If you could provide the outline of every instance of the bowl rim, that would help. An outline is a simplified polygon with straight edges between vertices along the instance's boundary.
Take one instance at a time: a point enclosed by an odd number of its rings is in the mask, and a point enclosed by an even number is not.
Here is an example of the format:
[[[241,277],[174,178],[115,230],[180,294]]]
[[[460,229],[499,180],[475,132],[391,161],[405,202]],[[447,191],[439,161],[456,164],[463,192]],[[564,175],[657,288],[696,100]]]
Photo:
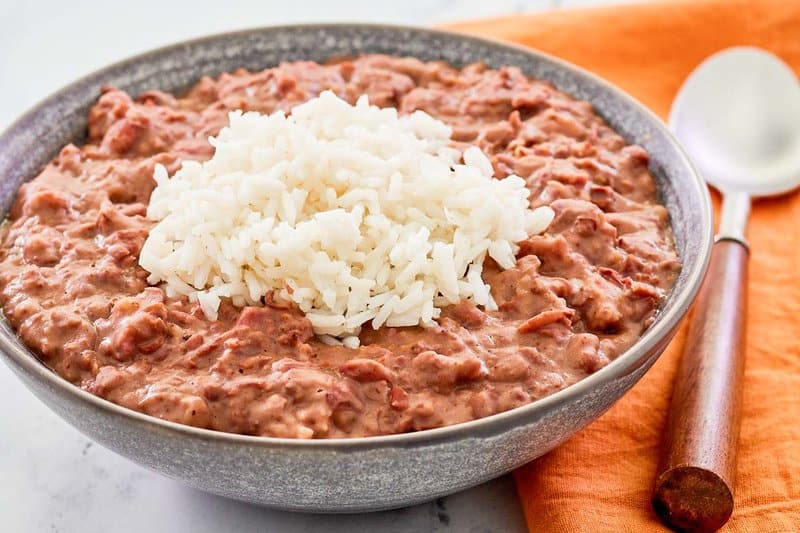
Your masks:
[[[679,163],[690,170],[691,184],[701,199],[703,232],[696,262],[688,273],[682,292],[675,294],[670,306],[659,311],[659,320],[646,330],[633,345],[600,370],[554,393],[513,409],[485,417],[451,425],[412,432],[364,437],[304,439],[246,435],[195,427],[166,420],[127,408],[90,393],[66,380],[50,369],[16,339],[16,332],[0,330],[0,353],[16,365],[15,372],[22,371],[65,394],[73,396],[113,417],[122,417],[132,422],[200,440],[272,448],[348,452],[367,449],[419,446],[471,437],[481,432],[512,427],[531,417],[586,394],[603,384],[627,375],[644,364],[647,357],[669,333],[675,329],[697,294],[708,267],[713,239],[712,205],[707,187],[682,147],[664,122],[653,112],[626,92],[590,71],[549,54],[513,43],[454,31],[417,26],[354,22],[334,22],[269,25],[217,33],[172,43],[129,56],[86,74],[49,94],[8,125],[0,134],[0,142],[66,92],[92,80],[99,79],[112,70],[145,62],[152,57],[176,51],[188,45],[201,45],[207,42],[265,32],[355,28],[394,32],[415,32],[496,47],[502,47],[532,56],[557,68],[571,71],[606,90],[646,117],[665,134],[670,146],[680,158]]]

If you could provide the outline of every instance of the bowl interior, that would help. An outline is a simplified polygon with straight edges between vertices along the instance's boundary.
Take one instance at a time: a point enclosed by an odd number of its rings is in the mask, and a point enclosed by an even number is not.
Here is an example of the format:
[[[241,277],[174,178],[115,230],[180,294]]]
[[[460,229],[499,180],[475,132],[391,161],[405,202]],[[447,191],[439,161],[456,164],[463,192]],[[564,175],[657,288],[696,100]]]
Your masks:
[[[480,60],[493,68],[503,65],[519,66],[527,75],[550,81],[558,88],[579,99],[591,101],[601,116],[630,142],[642,145],[651,154],[650,167],[657,181],[662,200],[670,213],[678,251],[684,267],[653,325],[635,345],[604,369],[555,395],[568,394],[575,386],[588,387],[593,381],[632,371],[646,361],[649,352],[672,331],[694,297],[707,265],[711,240],[711,213],[707,190],[676,142],[659,119],[620,90],[584,71],[559,60],[533,51],[481,39],[424,29],[354,24],[274,27],[218,35],[163,48],[134,57],[92,74],[58,91],[24,115],[0,136],[0,215],[5,216],[21,184],[33,177],[68,142],[81,142],[85,134],[87,110],[97,99],[102,85],[111,84],[134,94],[153,89],[180,93],[206,74],[212,76],[241,67],[260,71],[282,61],[303,60],[323,61],[330,58],[370,53],[413,56],[425,60],[442,60],[457,66]],[[18,364],[30,369],[39,364],[4,321],[0,325],[0,348]],[[38,374],[53,387],[72,387],[77,395],[83,393],[49,371]],[[524,410],[544,400],[514,410]]]

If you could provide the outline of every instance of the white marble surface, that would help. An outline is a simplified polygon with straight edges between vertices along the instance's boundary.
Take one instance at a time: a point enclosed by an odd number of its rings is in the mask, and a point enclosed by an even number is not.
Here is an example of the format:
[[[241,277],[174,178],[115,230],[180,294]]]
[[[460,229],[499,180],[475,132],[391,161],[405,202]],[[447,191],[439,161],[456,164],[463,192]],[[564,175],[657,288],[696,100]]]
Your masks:
[[[524,531],[524,522],[511,479],[506,477],[432,503],[396,511],[348,516],[309,515],[278,512],[197,492],[142,468],[97,445],[60,420],[23,387],[5,366],[0,364],[0,387],[4,400],[0,405],[0,531],[19,533],[38,532],[233,532],[416,532],[429,531],[506,532]],[[365,21],[423,25],[470,18],[601,3],[605,0],[404,0],[400,1],[316,0],[236,0],[175,2],[147,0],[133,2],[0,0],[0,92],[0,129],[53,90],[86,73],[118,59],[160,45],[205,34],[255,26],[293,22],[328,21]]]

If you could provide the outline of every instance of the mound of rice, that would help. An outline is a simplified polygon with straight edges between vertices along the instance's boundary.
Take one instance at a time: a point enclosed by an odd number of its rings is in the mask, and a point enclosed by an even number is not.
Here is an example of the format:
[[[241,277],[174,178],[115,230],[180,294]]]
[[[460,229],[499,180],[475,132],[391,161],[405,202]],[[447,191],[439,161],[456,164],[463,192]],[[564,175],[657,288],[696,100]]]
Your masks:
[[[465,298],[490,310],[497,307],[480,275],[487,254],[505,269],[515,265],[516,243],[544,230],[554,217],[551,208],[530,209],[524,180],[516,176],[495,180],[489,159],[475,146],[462,153],[448,146],[451,128],[422,112],[399,117],[395,109],[370,106],[365,95],[353,106],[327,91],[315,99],[294,108],[291,115],[231,112],[229,125],[210,141],[216,150],[212,160],[202,163],[187,160],[171,179],[162,165],[155,168],[156,183],[146,215],[156,222],[140,254],[140,265],[150,272],[149,284],[164,282],[168,296],[185,295],[198,302],[208,319],[216,319],[221,298],[230,298],[235,306],[260,305],[265,294],[296,303],[324,340],[357,347],[360,327],[371,320],[372,327],[430,325],[439,315],[439,308]]]

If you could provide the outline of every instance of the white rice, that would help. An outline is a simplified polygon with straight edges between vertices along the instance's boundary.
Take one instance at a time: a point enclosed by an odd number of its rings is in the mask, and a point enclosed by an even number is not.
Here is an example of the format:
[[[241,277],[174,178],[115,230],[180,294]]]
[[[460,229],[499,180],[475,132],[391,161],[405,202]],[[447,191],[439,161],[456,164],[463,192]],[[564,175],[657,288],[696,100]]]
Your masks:
[[[504,269],[514,266],[518,242],[544,230],[554,217],[551,208],[529,209],[529,191],[519,176],[495,179],[490,161],[474,146],[462,154],[448,146],[451,128],[420,111],[399,118],[395,109],[370,106],[365,95],[353,107],[329,91],[293,110],[291,115],[231,112],[230,125],[209,141],[216,149],[212,159],[204,163],[186,161],[171,179],[162,165],[155,168],[156,185],[146,215],[158,223],[152,228],[139,257],[141,266],[150,272],[149,284],[163,283],[168,296],[185,295],[198,302],[208,319],[216,319],[221,298],[229,298],[235,306],[260,305],[265,294],[296,303],[325,342],[357,347],[360,327],[371,320],[373,327],[431,325],[440,312],[439,308],[466,298],[489,310],[497,307],[480,276],[487,253]]]

